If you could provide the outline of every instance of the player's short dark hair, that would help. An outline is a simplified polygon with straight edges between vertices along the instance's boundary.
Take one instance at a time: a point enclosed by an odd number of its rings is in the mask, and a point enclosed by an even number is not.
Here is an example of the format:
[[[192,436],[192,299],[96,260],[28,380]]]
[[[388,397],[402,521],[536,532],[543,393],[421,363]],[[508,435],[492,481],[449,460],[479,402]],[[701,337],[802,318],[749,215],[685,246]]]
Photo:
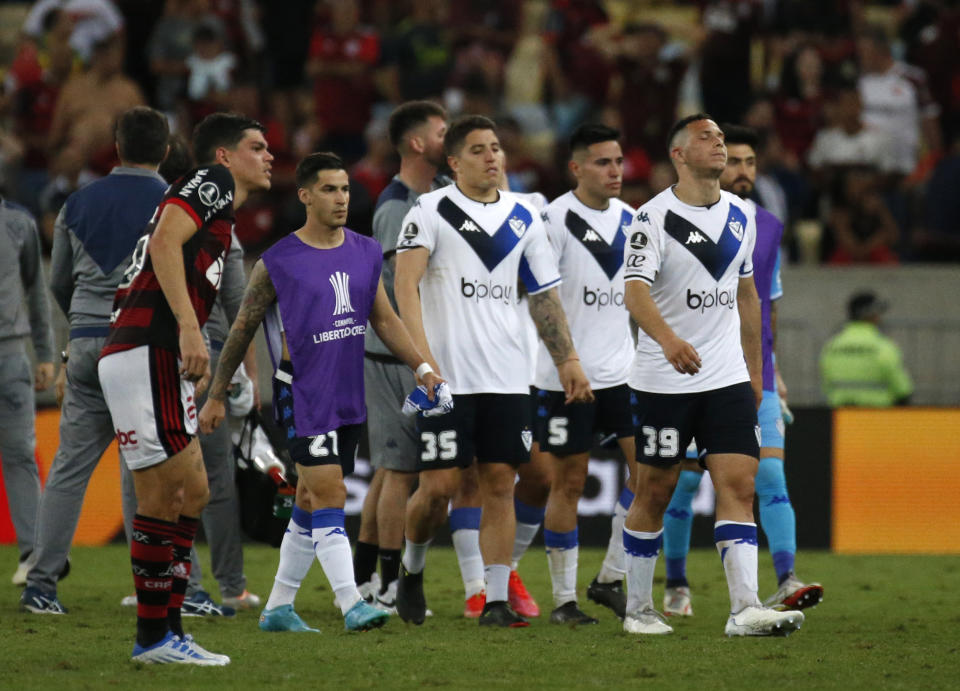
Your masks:
[[[158,172],[168,184],[171,184],[191,170],[195,165],[190,147],[187,141],[180,134],[172,134],[168,140],[169,148],[167,155],[160,164]]]
[[[671,128],[667,137],[667,142],[668,153],[673,144],[673,142],[678,133],[682,132],[689,124],[702,120],[713,120],[711,116],[705,113],[699,112],[685,117],[676,122]]]
[[[167,119],[160,111],[144,106],[136,106],[124,112],[118,117],[115,127],[115,137],[121,160],[131,163],[157,165],[163,160],[167,150],[167,145],[170,133]]]
[[[406,134],[415,128],[426,123],[430,117],[439,117],[446,120],[447,116],[445,109],[435,102],[423,100],[406,102],[397,107],[390,116],[388,128],[390,142],[394,148],[399,148]]]
[[[618,129],[597,123],[584,123],[577,127],[572,134],[570,138],[569,144],[571,155],[579,150],[585,149],[594,144],[610,141],[618,141],[621,135]]]
[[[309,186],[316,181],[318,173],[323,170],[346,170],[343,161],[337,154],[330,152],[317,152],[307,156],[298,163],[295,173],[295,179],[298,188],[304,188]]]
[[[216,151],[218,147],[235,148],[244,137],[246,131],[252,129],[265,132],[266,128],[257,120],[238,113],[228,112],[217,112],[206,116],[193,130],[193,149],[198,164],[204,165],[213,163],[216,157]]]
[[[481,115],[465,115],[454,121],[447,130],[444,139],[444,151],[447,156],[456,155],[462,147],[467,135],[476,130],[490,130],[496,133],[496,124],[490,119]]]
[[[724,138],[727,145],[736,144],[749,145],[756,153],[759,146],[759,137],[756,131],[752,128],[740,125],[728,124],[724,124],[720,127],[724,134]]]

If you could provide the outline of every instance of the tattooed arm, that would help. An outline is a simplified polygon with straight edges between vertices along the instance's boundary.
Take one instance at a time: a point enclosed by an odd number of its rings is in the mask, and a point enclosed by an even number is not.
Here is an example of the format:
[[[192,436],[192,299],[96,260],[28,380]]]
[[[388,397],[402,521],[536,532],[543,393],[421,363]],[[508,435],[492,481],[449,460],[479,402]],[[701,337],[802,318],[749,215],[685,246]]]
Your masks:
[[[219,425],[225,416],[225,399],[230,382],[237,368],[244,358],[267,309],[276,299],[276,293],[263,261],[259,260],[253,268],[238,315],[234,321],[221,353],[217,368],[205,403],[199,417],[199,425],[202,432],[208,434]],[[198,389],[198,395],[204,393]]]
[[[537,327],[539,337],[545,344],[557,368],[561,383],[566,394],[566,402],[588,402],[594,399],[589,382],[582,369],[572,341],[567,322],[556,287],[529,297],[529,311]]]

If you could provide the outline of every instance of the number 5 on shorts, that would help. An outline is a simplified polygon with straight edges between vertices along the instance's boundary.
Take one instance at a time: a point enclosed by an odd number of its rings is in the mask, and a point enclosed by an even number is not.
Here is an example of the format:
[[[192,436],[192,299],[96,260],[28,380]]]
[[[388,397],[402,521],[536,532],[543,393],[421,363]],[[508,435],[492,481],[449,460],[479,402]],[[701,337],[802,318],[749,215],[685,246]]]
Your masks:
[[[648,457],[659,456],[662,458],[669,458],[676,457],[679,452],[679,431],[675,428],[663,428],[658,431],[656,428],[649,426],[643,426],[641,430],[645,437],[645,445],[643,449],[643,454]]]
[[[437,434],[430,432],[421,432],[421,440],[425,446],[420,458],[424,462],[434,461],[438,459],[444,461],[454,460],[457,455],[457,434],[456,430],[445,430]]]

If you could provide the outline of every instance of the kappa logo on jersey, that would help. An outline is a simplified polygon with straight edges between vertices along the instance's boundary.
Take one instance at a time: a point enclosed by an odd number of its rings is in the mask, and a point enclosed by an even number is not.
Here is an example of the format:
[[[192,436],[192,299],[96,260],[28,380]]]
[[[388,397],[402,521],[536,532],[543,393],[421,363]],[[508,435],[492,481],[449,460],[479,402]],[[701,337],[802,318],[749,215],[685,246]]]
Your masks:
[[[623,246],[627,237],[622,231],[623,226],[618,227],[612,243],[608,244],[599,233],[595,230],[581,217],[572,210],[568,209],[564,220],[566,227],[592,255],[606,275],[612,280],[623,264]],[[621,215],[621,224],[629,223],[632,214],[624,210]]]
[[[336,304],[333,314],[334,316],[350,312],[355,312],[350,300],[349,285],[349,274],[337,271],[328,278],[334,290]]]
[[[222,253],[215,261],[210,264],[205,273],[206,278],[214,288],[219,289],[224,266],[224,257]]]
[[[481,232],[480,228],[471,220],[467,218],[463,223],[458,230],[461,232]]]
[[[207,206],[213,206],[220,199],[220,191],[218,186],[212,182],[204,182],[198,189],[197,194],[203,204]]]
[[[631,249],[640,251],[645,248],[648,242],[646,234],[641,231],[633,233],[629,242]]]
[[[688,220],[670,210],[665,215],[663,227],[666,232],[698,259],[714,280],[719,281],[740,252],[742,239],[747,222],[746,216],[741,209],[731,203],[729,207],[728,215],[719,238],[715,243],[707,233]],[[735,235],[733,228],[740,229],[740,238]],[[703,240],[690,241],[695,234]]]
[[[689,234],[687,239],[684,244],[693,244],[706,242],[706,238],[702,234],[697,231],[694,231]]]
[[[521,204],[517,203],[500,227],[492,234],[471,218],[448,197],[444,197],[437,205],[437,212],[473,249],[488,271],[493,271],[516,247],[522,235],[533,220],[531,213]],[[461,229],[468,221],[474,227],[479,228],[481,232],[466,232]]]

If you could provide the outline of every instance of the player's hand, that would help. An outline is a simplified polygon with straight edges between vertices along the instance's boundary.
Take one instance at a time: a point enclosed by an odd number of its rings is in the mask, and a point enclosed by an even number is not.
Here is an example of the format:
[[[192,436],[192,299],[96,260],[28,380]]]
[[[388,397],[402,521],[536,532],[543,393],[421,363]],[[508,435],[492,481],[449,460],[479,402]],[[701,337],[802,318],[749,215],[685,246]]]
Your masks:
[[[41,391],[46,390],[54,380],[54,366],[52,362],[44,362],[42,363],[37,363],[35,370],[35,391]]]
[[[182,378],[194,382],[200,381],[204,376],[209,377],[210,373],[209,363],[210,359],[208,351],[201,332],[198,326],[189,326],[180,328],[179,344],[180,348],[181,364],[179,372]]]
[[[702,365],[699,355],[693,346],[677,336],[662,345],[662,350],[666,358],[678,373],[694,375],[698,373]]]
[[[435,387],[446,381],[435,372],[431,372],[424,375],[424,376],[419,382],[426,387],[428,399],[431,401],[435,401]]]
[[[777,390],[780,398],[786,401],[788,397],[788,390],[778,368],[775,372]]]
[[[594,402],[594,396],[589,382],[581,366],[579,359],[570,359],[557,366],[560,381],[566,395],[565,403]]]
[[[58,373],[54,385],[56,400],[58,407],[62,407],[67,379],[66,373],[67,365],[63,364]]]
[[[218,427],[225,417],[226,413],[225,403],[216,399],[208,398],[201,410],[198,419],[198,423],[200,430],[203,434],[210,434]]]

